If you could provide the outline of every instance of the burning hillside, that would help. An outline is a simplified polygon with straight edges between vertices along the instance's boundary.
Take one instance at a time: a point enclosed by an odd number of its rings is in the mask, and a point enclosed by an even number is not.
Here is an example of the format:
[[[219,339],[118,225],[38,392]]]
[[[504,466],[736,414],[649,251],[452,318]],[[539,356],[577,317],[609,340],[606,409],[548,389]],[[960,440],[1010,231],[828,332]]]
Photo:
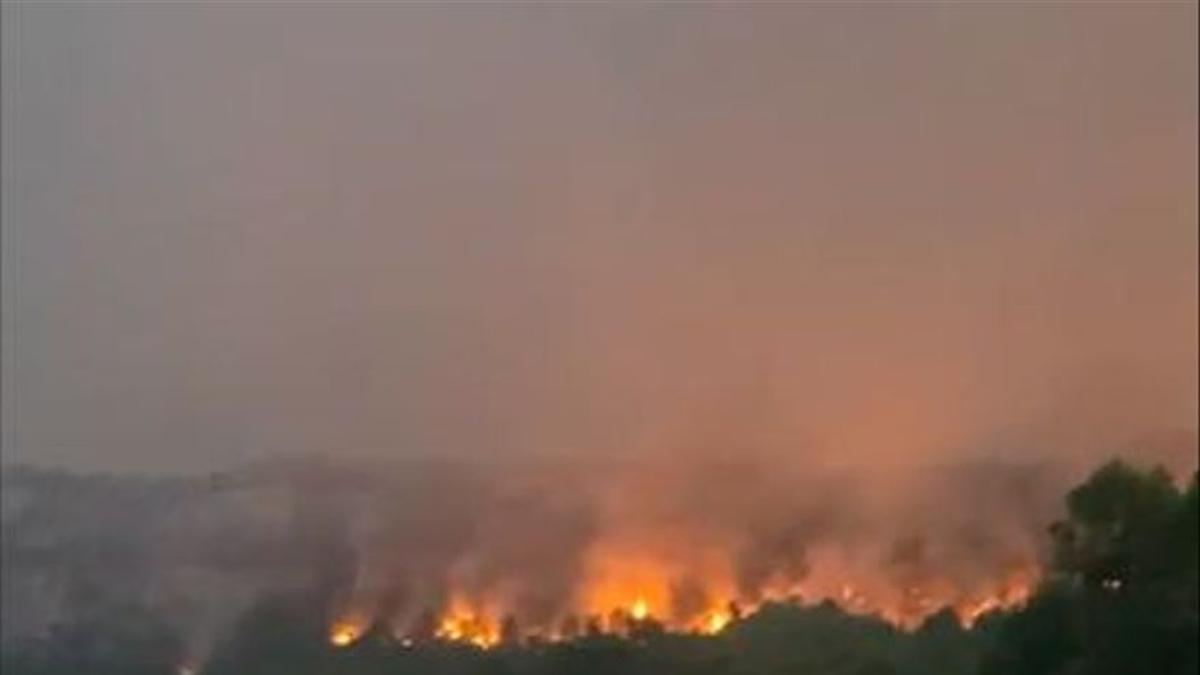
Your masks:
[[[643,577],[646,583],[599,594],[605,600],[583,605],[592,609],[566,615],[549,625],[523,626],[515,615],[505,612],[500,604],[483,600],[474,602],[456,597],[427,625],[419,620],[407,628],[399,624],[394,617],[375,616],[369,611],[353,610],[335,619],[329,627],[328,640],[334,647],[351,647],[375,625],[383,626],[394,639],[406,645],[433,638],[489,649],[505,642],[517,643],[532,640],[556,642],[588,635],[608,634],[630,637],[648,625],[672,632],[699,635],[718,635],[735,620],[758,611],[764,602],[806,605],[832,603],[847,613],[874,616],[903,629],[913,629],[937,612],[951,610],[964,626],[970,626],[985,613],[1018,607],[1026,601],[1035,586],[1037,567],[1020,568],[978,589],[964,590],[943,582],[888,590],[878,597],[866,594],[848,582],[835,589],[820,589],[800,582],[789,589],[765,589],[752,599],[712,594],[713,601],[689,612],[677,593],[663,592],[664,584]],[[639,588],[660,589],[659,593],[644,592]],[[424,627],[436,626],[431,636]]]
[[[337,626],[382,622],[401,639],[418,639],[428,634],[485,645],[497,644],[507,630],[552,640],[592,632],[627,634],[631,625],[650,619],[672,631],[701,634],[719,631],[735,616],[752,613],[765,602],[833,603],[852,613],[876,616],[909,629],[946,607],[968,625],[984,611],[1020,604],[1038,581],[1040,527],[1053,514],[1050,499],[1056,482],[1053,470],[990,465],[929,470],[917,499],[908,491],[890,493],[832,469],[797,475],[746,460],[677,468],[669,480],[644,465],[566,476],[541,468],[511,478],[511,483],[432,488],[426,504],[406,511],[358,494],[345,503],[354,568],[330,596]],[[411,517],[415,511],[436,515],[440,526]],[[473,482],[462,475],[442,475],[448,483]],[[463,496],[447,505],[441,502],[450,493]]]
[[[350,646],[373,625],[383,625],[396,640],[409,641],[436,638],[490,648],[506,640],[536,639],[557,641],[587,634],[629,635],[650,622],[672,632],[706,635],[720,633],[732,620],[753,613],[765,602],[813,605],[830,602],[848,613],[875,616],[903,629],[912,629],[937,612],[950,609],[968,627],[985,612],[1016,607],[1026,600],[1036,584],[1040,568],[1032,557],[968,586],[963,581],[931,571],[903,586],[895,580],[851,576],[833,560],[823,561],[795,576],[772,574],[763,586],[739,590],[729,561],[718,553],[673,565],[634,554],[621,555],[606,551],[595,556],[560,612],[547,621],[526,621],[500,588],[492,595],[471,595],[451,588],[444,606],[424,609],[414,616],[403,611],[383,612],[369,600],[372,593],[359,591],[368,598],[357,606],[352,600],[337,615],[329,627],[329,642],[337,646]]]
[[[645,621],[682,633],[712,634],[770,601],[814,605],[829,601],[851,613],[876,616],[907,629],[947,607],[966,625],[987,610],[1020,604],[1036,583],[1043,554],[1039,542],[1066,472],[1059,469],[985,464],[929,469],[898,490],[835,467],[790,473],[761,458],[666,467],[652,463],[565,468],[542,462],[500,467],[436,462],[354,466],[307,459],[268,463],[202,479],[109,478],[19,468],[5,472],[4,606],[6,639],[37,633],[81,608],[135,602],[164,610],[201,653],[224,632],[233,616],[262,592],[314,589],[319,602],[309,610],[325,622],[330,643],[350,646],[373,624],[402,640],[442,639],[490,646],[518,636],[552,640],[594,633],[624,634]]]
[[[147,653],[192,664],[244,659],[239,635],[273,655],[271,639],[302,645],[298,659],[326,653],[461,648],[485,653],[502,646],[574,644],[604,638],[637,645],[656,634],[698,639],[744,636],[788,607],[797,621],[861,620],[858,630],[924,635],[948,620],[961,632],[992,611],[1019,608],[1032,598],[1048,558],[1046,524],[1055,520],[1068,471],[1048,466],[1020,467],[993,463],[924,469],[921,476],[892,477],[892,486],[908,481],[907,489],[889,494],[834,467],[791,475],[745,460],[691,466],[666,480],[643,465],[567,475],[547,464],[468,467],[442,462],[350,467],[310,459],[268,463],[204,479],[113,478],[20,468],[5,471],[3,592],[6,646],[58,640],[117,621],[125,636],[142,636]],[[1113,572],[1098,581],[1102,593],[1124,593],[1124,578]],[[300,631],[269,637],[289,624]]]

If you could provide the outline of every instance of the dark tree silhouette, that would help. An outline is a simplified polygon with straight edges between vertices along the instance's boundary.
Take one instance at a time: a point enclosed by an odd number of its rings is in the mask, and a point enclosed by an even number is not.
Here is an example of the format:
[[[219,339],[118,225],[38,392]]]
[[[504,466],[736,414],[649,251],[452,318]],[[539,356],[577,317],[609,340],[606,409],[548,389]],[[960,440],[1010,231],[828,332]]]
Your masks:
[[[1200,625],[1197,616],[1198,537],[1197,526],[1197,478],[1181,493],[1161,468],[1144,473],[1121,462],[1113,462],[1101,468],[1067,496],[1068,518],[1050,527],[1055,546],[1055,574],[1025,610],[1008,617],[998,629],[996,643],[985,664],[984,673],[1132,675],[1178,675],[1197,672]]]

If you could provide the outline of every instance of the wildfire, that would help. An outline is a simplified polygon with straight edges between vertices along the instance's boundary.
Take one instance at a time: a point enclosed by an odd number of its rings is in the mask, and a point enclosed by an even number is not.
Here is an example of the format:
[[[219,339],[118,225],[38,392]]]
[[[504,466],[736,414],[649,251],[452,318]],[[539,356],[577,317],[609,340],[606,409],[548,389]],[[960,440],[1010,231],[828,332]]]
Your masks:
[[[362,635],[365,629],[365,622],[355,619],[347,619],[338,620],[329,628],[328,639],[330,644],[338,648],[349,646],[358,640]]]
[[[491,649],[510,639],[556,642],[595,632],[626,636],[650,620],[667,631],[712,636],[723,633],[744,616],[750,616],[770,601],[810,606],[831,601],[846,612],[877,617],[903,629],[914,630],[930,616],[946,609],[952,610],[964,626],[972,625],[988,612],[1021,606],[1029,597],[1038,580],[1038,568],[1033,565],[1018,566],[998,578],[966,587],[950,578],[931,576],[900,585],[867,575],[841,575],[835,567],[811,571],[802,588],[797,580],[777,580],[753,593],[736,593],[736,585],[716,567],[714,575],[703,583],[673,568],[628,559],[591,570],[597,574],[581,586],[573,600],[565,602],[559,613],[538,623],[525,623],[515,607],[498,597],[479,597],[463,592],[452,593],[443,608],[434,615],[433,631],[425,636],[396,632],[395,639],[408,648],[430,638]],[[332,624],[328,639],[333,646],[344,647],[359,641],[371,621],[363,611]],[[692,586],[682,585],[680,579],[690,579]]]
[[[956,606],[956,612],[964,625],[971,626],[983,615],[993,611],[1013,608],[1024,605],[1032,594],[1035,587],[1036,571],[1031,568],[1021,568],[1004,580],[990,594]]]
[[[699,629],[699,632],[706,635],[714,635],[720,633],[729,625],[733,618],[731,612],[724,610],[713,610],[708,613],[704,619]]]
[[[461,596],[455,596],[450,603],[450,607],[440,620],[435,634],[439,639],[472,644],[484,650],[493,647],[500,643],[500,630],[498,622],[493,616],[469,603]]]
[[[487,619],[480,617],[467,615],[446,617],[441,622],[436,633],[437,637],[445,640],[471,643],[483,649],[492,647],[499,643],[499,632]]]
[[[635,620],[642,621],[648,618],[650,614],[649,605],[644,597],[639,596],[634,601],[630,609],[630,616]]]

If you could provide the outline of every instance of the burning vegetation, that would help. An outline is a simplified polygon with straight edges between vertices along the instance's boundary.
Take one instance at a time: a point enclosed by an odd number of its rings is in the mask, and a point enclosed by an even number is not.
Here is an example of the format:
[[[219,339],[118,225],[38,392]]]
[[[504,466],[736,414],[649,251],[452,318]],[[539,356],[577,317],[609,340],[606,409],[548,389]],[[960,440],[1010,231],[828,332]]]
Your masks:
[[[406,626],[396,616],[379,615],[369,618],[369,608],[355,608],[338,616],[329,627],[329,643],[337,647],[351,646],[376,622],[398,641],[410,643],[431,639],[469,644],[484,649],[531,639],[558,642],[586,635],[614,635],[628,637],[650,626],[679,634],[718,635],[734,620],[757,612],[766,603],[814,606],[827,602],[850,614],[875,617],[904,630],[914,630],[932,615],[949,610],[963,626],[969,627],[986,613],[1019,607],[1028,600],[1039,578],[1038,567],[1031,561],[973,589],[962,589],[943,579],[931,577],[924,583],[897,588],[886,586],[858,586],[848,581],[837,585],[820,578],[759,589],[751,596],[741,596],[719,577],[685,590],[667,578],[634,567],[626,577],[582,581],[577,611],[565,613],[544,624],[527,623],[500,602],[453,592],[449,603],[436,614],[424,611]]]
[[[1164,472],[1143,473],[1112,463],[1068,495],[1067,514],[1029,553],[975,534],[975,550],[1011,554],[991,560],[947,556],[962,549],[930,537],[905,536],[876,549],[831,531],[812,530],[802,549],[764,557],[792,563],[757,568],[739,547],[680,546],[695,539],[681,526],[647,539],[639,531],[590,530],[570,557],[548,554],[535,537],[482,557],[477,549],[454,549],[448,565],[423,567],[415,549],[399,559],[382,558],[366,544],[384,537],[343,538],[363,516],[339,498],[373,493],[375,479],[347,476],[292,502],[305,534],[259,550],[260,559],[228,559],[213,539],[200,549],[184,547],[206,540],[205,521],[196,518],[184,541],[162,540],[171,530],[142,526],[116,532],[104,553],[66,546],[71,540],[31,539],[20,523],[48,519],[53,511],[77,519],[109,508],[154,519],[181,514],[228,491],[257,493],[272,483],[250,472],[242,480],[122,484],[26,470],[5,476],[6,517],[4,586],[5,611],[4,673],[46,675],[68,672],[226,673],[489,673],[502,666],[512,673],[776,673],[804,664],[813,672],[959,673],[1057,675],[1081,663],[1100,664],[1068,672],[1181,674],[1196,664],[1196,480],[1182,493]],[[556,542],[571,541],[553,522],[535,520],[512,535],[493,539],[478,530],[470,541],[512,542],[514,536],[549,527]],[[232,576],[243,575],[249,594],[200,576],[195,568],[202,560]],[[314,468],[306,463],[284,473],[287,494],[302,494]],[[408,524],[410,536],[427,536],[425,552],[446,550],[445,531]],[[45,576],[31,586],[32,575],[65,570],[57,606],[47,603]],[[220,598],[225,613],[200,611],[200,594],[179,598],[187,587]],[[1111,645],[1155,644],[1155,657],[1132,660]],[[266,503],[230,511],[244,529],[253,526],[246,513],[269,514]],[[1056,639],[1055,668],[1048,668],[1038,644]],[[48,567],[56,545],[79,554]],[[246,534],[226,529],[224,536],[240,537],[236,551],[247,552]],[[138,559],[139,546],[155,542],[154,558]],[[322,538],[347,545],[303,548]],[[718,540],[721,527],[694,529]],[[868,565],[851,555],[875,552]],[[518,566],[516,562],[541,560],[541,567]],[[30,613],[48,607],[39,624]],[[126,510],[150,502],[163,508]],[[508,501],[484,499],[490,509]],[[140,575],[121,584],[131,568]],[[1111,659],[1120,669],[1099,668]]]
[[[1038,582],[1044,553],[1037,523],[1050,519],[1049,495],[1058,479],[1052,468],[993,465],[933,469],[919,489],[929,502],[911,498],[918,486],[878,485],[860,481],[861,473],[811,470],[802,475],[771,466],[765,458],[677,465],[667,481],[656,461],[564,473],[542,465],[462,468],[443,464],[412,465],[391,473],[372,466],[359,471],[308,462],[251,471],[216,481],[220,495],[250,497],[260,519],[272,512],[264,493],[276,489],[299,542],[313,548],[310,568],[297,570],[299,583],[319,586],[329,608],[328,641],[339,648],[356,644],[372,626],[403,642],[438,640],[487,648],[532,639],[553,643],[588,635],[628,636],[650,625],[676,634],[713,635],[771,602],[813,607],[828,602],[851,614],[874,617],[909,631],[944,609],[968,627],[985,612],[1021,606]],[[944,502],[957,505],[951,514],[939,511]]]

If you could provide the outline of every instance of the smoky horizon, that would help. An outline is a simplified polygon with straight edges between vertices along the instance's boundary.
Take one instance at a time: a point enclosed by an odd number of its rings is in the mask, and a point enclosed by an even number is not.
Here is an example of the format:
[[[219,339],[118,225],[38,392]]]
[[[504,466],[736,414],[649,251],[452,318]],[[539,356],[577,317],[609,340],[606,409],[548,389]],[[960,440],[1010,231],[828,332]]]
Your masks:
[[[726,607],[800,596],[911,627],[948,607],[963,621],[1026,602],[1050,568],[1049,524],[1064,515],[1064,494],[1114,456],[1136,467],[1164,466],[1183,485],[1196,471],[1198,396],[1197,11],[1195,3],[929,3],[4,3],[3,14],[0,446],[4,480],[4,643],[109,603],[137,602],[173,617],[193,652],[204,655],[264,592],[312,589],[321,619],[359,636],[368,617],[412,626],[436,612],[445,633],[497,641],[504,615],[545,631],[581,616],[655,616],[672,628],[716,632],[730,620]]]
[[[283,453],[391,457],[403,455],[617,457],[663,452],[760,451],[805,461],[896,464],[970,456],[1102,455],[1147,435],[1197,430],[1196,9],[1187,3],[962,7],[941,3],[878,8],[793,5],[461,5],[237,6],[108,4],[93,8],[15,3],[5,8],[3,151],[3,458],[101,470],[215,470]]]

